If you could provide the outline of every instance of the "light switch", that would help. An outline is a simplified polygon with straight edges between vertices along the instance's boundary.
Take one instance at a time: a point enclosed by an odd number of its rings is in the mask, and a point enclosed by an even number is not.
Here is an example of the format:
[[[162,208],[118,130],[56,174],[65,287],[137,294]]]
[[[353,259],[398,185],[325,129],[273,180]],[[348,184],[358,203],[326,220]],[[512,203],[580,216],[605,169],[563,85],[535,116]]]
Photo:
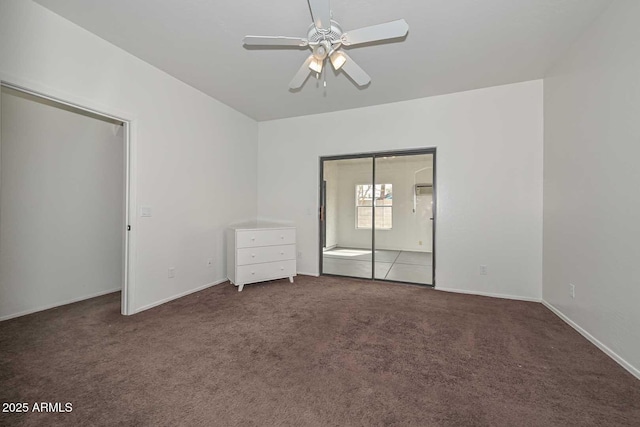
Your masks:
[[[152,211],[151,207],[141,207],[140,210],[140,216],[143,217],[151,217],[152,215]]]

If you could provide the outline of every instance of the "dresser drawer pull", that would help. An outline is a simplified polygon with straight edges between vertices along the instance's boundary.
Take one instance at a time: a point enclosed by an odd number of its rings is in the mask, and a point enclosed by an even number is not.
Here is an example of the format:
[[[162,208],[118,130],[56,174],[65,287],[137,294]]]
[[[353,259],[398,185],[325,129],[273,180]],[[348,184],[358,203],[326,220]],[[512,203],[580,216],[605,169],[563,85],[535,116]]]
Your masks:
[[[285,254],[283,250],[282,252],[281,250],[280,255],[284,255]]]
[[[281,267],[280,270],[284,270],[284,267]]]
[[[251,257],[254,258],[255,258],[255,254],[251,254]]]
[[[255,275],[255,272],[251,272],[252,275]]]
[[[284,239],[285,238],[284,235],[279,236],[282,238],[280,239]]]
[[[255,241],[255,237],[251,237],[251,241]]]

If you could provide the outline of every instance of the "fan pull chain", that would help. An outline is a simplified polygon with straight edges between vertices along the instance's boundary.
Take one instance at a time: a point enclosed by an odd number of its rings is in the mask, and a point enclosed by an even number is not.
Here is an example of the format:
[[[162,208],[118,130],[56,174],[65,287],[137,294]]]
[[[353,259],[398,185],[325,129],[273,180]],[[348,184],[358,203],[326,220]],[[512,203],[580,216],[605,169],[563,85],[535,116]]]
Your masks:
[[[327,87],[326,76],[326,69],[325,71],[323,67],[323,85],[325,89]]]

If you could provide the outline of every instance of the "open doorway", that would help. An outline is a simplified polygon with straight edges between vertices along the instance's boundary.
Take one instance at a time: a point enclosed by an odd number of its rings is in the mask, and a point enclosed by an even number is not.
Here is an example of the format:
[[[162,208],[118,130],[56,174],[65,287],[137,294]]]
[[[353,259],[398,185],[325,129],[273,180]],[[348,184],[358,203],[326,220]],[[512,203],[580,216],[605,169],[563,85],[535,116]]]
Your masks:
[[[0,320],[6,319],[110,293],[121,292],[122,313],[127,315],[128,225],[129,151],[128,122],[31,92],[2,82],[0,91]]]
[[[436,149],[431,149],[326,157],[320,158],[320,231],[320,273],[325,274],[435,286],[435,169]]]

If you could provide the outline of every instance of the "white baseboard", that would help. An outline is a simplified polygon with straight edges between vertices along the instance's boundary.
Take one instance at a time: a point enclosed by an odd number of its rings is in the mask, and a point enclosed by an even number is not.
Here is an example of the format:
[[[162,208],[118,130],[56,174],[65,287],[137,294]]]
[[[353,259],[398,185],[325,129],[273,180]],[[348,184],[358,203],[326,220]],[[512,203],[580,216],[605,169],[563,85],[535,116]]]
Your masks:
[[[0,317],[0,321],[7,320],[42,311],[66,305],[97,297],[105,295],[112,293],[121,291],[120,287],[117,288],[98,292],[97,293],[75,298],[68,300],[47,305],[13,314],[7,315]]]
[[[141,312],[166,303],[173,300],[178,299],[191,294],[197,292],[201,291],[210,287],[218,285],[228,281],[227,277],[219,280],[206,284],[197,288],[186,291],[163,299],[136,309],[134,309],[133,314],[136,314]]]
[[[597,339],[554,306],[543,299],[542,304],[546,306],[550,310],[578,332],[584,337],[615,361],[638,379],[640,380],[640,369],[638,369],[624,359],[608,347]]]
[[[319,277],[319,274],[315,273],[301,272],[297,272],[298,275],[302,275],[315,277]]]
[[[524,301],[531,302],[543,302],[540,298],[527,297],[495,293],[477,291],[473,291],[463,290],[451,288],[444,288],[436,286],[434,289],[438,291],[457,293],[472,295],[484,296],[504,299]]]

